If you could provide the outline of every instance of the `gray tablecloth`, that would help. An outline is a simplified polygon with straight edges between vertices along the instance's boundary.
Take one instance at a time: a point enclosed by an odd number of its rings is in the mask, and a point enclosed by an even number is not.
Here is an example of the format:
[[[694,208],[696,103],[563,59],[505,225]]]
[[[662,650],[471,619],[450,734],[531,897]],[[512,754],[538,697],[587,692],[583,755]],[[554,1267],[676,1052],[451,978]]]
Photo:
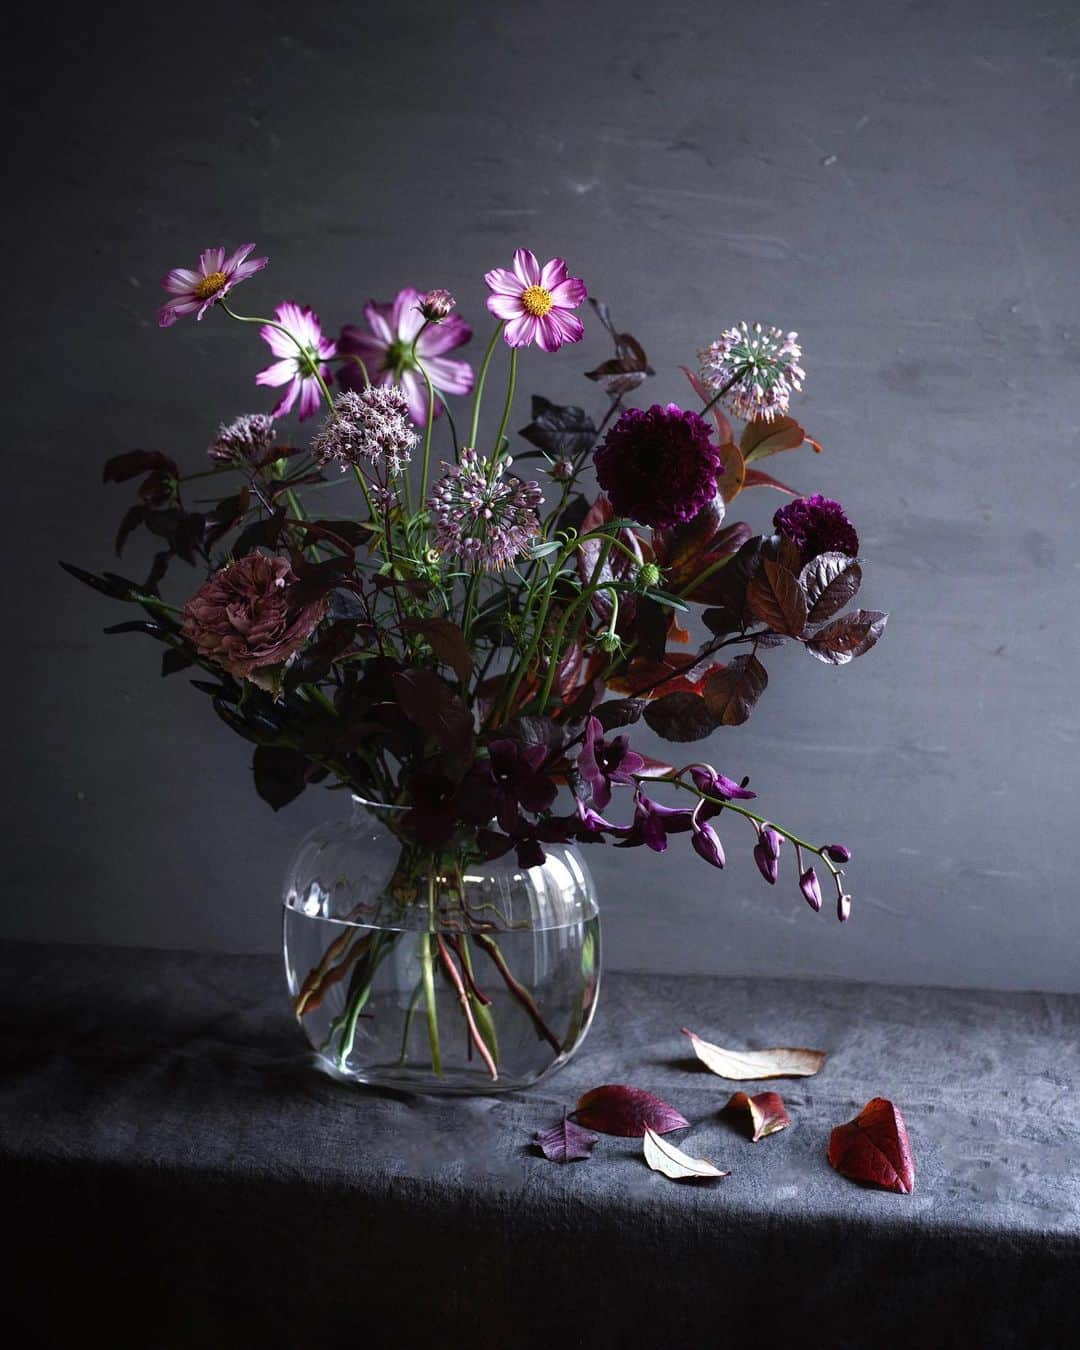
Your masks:
[[[3,1078],[0,1088],[0,1174],[8,1240],[4,1326],[20,1329],[22,1345],[55,1347],[100,1336],[112,1347],[382,1346],[605,1347],[821,1346],[1050,1347],[1075,1345],[1080,1288],[1080,998],[810,983],[607,975],[589,1042],[567,1069],[529,1094],[464,1101],[369,1092],[334,1083],[315,1072],[289,1010],[278,964],[265,958],[11,944],[0,948]],[[673,1182],[645,1168],[639,1141],[602,1138],[590,1161],[561,1167],[540,1158],[529,1142],[587,1087],[622,1081],[653,1090],[684,1112],[694,1127],[677,1142],[733,1170],[730,1179],[703,1189]],[[780,1083],[793,1127],[754,1146],[717,1114],[732,1087],[688,1062],[683,1023],[724,1044],[824,1046],[831,1056],[818,1078]],[[825,1161],[828,1132],[876,1094],[891,1097],[906,1115],[918,1169],[915,1195],[906,1197],[864,1189],[835,1174]]]

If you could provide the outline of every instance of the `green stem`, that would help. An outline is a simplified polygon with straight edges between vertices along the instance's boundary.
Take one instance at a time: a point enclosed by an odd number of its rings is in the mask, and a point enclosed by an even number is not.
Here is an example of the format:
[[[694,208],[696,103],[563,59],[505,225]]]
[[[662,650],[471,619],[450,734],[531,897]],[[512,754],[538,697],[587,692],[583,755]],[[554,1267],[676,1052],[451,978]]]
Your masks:
[[[504,321],[499,321],[493,333],[482,361],[477,379],[470,433],[469,448],[475,448],[478,433],[480,413],[483,391],[487,373],[498,339],[502,333],[505,326]]]
[[[421,997],[424,991],[424,982],[422,978],[417,981],[409,1001],[404,1021],[400,1053],[398,1061],[398,1065],[405,1065],[407,1058],[407,1046],[413,1018]]]
[[[724,808],[751,820],[762,826],[769,825],[792,843],[818,856],[824,857],[819,846],[812,844],[769,818],[758,814],[728,799],[714,797],[677,778],[667,780],[677,788],[692,792],[701,799]]]
[[[442,1076],[442,1063],[437,1016],[432,950],[435,939],[435,879],[432,873],[427,878],[429,929],[420,934],[421,979],[423,983],[432,1069],[436,1076]],[[434,868],[434,858],[429,864]]]
[[[502,416],[494,443],[493,461],[497,461],[500,455],[502,441],[509,421],[516,385],[516,378],[518,354],[518,348],[511,348],[507,392]]]

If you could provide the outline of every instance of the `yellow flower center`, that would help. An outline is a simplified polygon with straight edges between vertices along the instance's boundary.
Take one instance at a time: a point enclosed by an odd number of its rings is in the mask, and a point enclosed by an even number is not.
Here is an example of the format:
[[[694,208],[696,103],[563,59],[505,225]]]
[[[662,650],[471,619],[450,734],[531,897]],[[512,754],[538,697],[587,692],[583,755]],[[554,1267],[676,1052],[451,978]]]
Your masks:
[[[200,300],[204,300],[212,296],[224,286],[228,279],[225,273],[216,271],[201,279],[194,288],[194,296]]]
[[[549,291],[538,285],[533,285],[525,289],[521,296],[522,305],[527,314],[537,318],[541,318],[547,315],[553,306],[553,300]]]

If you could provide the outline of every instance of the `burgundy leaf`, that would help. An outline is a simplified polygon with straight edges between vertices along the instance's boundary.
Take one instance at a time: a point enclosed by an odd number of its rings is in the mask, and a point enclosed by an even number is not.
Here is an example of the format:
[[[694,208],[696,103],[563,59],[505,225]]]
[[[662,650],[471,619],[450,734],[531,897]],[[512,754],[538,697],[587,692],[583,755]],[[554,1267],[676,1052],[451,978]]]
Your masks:
[[[406,620],[404,626],[407,631],[420,633],[427,641],[441,662],[453,669],[459,680],[464,686],[469,680],[473,672],[473,661],[463,633],[459,626],[445,617],[436,617]]]
[[[806,594],[809,607],[808,618],[811,623],[819,623],[831,618],[858,594],[862,576],[858,561],[841,552],[826,552],[813,559],[801,570],[800,581]]]
[[[751,1142],[756,1142],[789,1126],[790,1120],[782,1099],[777,1092],[764,1092],[752,1096],[742,1091],[736,1091],[723,1109],[727,1112],[746,1112],[746,1118],[749,1125]]]
[[[758,486],[770,487],[792,496],[799,496],[797,490],[786,485],[770,475],[762,471],[750,468],[745,470],[743,486],[747,488]]]
[[[624,698],[603,702],[595,709],[593,714],[600,722],[603,729],[608,731],[635,723],[642,717],[647,705],[646,700],[639,698]]]
[[[668,741],[684,743],[704,739],[714,731],[718,723],[701,695],[686,691],[670,693],[648,704],[643,717],[652,730]]]
[[[842,665],[863,654],[876,644],[886,626],[888,615],[879,611],[859,609],[834,620],[817,631],[805,643],[807,651],[816,658],[828,664]]]
[[[171,458],[159,452],[135,450],[113,457],[106,461],[103,471],[103,482],[123,482],[140,474],[155,471],[161,471],[176,479],[179,472],[176,462]]]
[[[622,1137],[643,1137],[647,1126],[660,1135],[688,1127],[689,1123],[680,1113],[649,1092],[626,1085],[604,1085],[584,1094],[578,1103],[573,1114],[579,1123],[588,1129]]]
[[[804,430],[792,417],[780,417],[770,420],[755,420],[746,425],[739,443],[746,463],[784,451],[799,448],[807,439]]]
[[[850,1179],[902,1194],[910,1194],[914,1191],[915,1164],[904,1120],[898,1108],[888,1099],[878,1097],[871,1100],[852,1121],[834,1128],[830,1136],[828,1159],[832,1167]]]
[[[733,441],[733,429],[719,402],[715,402],[711,409],[711,414],[716,422],[720,443],[729,443]],[[679,367],[687,377],[695,392],[702,401],[702,405],[707,405],[714,399],[715,391],[708,388],[695,373],[685,366]]]
[[[392,679],[394,693],[398,703],[407,718],[438,743],[441,748],[448,751],[462,751],[471,741],[473,729],[472,715],[466,703],[441,678],[431,671],[411,669],[394,673]]]
[[[712,674],[704,684],[703,696],[709,712],[719,725],[739,725],[746,721],[768,683],[767,671],[754,654],[744,654],[733,658],[725,668]]]
[[[747,589],[747,603],[753,614],[774,631],[796,637],[801,635],[807,623],[806,598],[795,575],[779,563],[766,558]]]
[[[532,421],[517,434],[556,460],[567,458],[572,460],[588,452],[596,440],[597,429],[592,420],[579,406],[558,406],[536,394],[532,398]]]
[[[597,1141],[597,1137],[569,1119],[564,1111],[562,1120],[548,1130],[535,1132],[534,1139],[546,1158],[553,1162],[564,1163],[587,1159]]]

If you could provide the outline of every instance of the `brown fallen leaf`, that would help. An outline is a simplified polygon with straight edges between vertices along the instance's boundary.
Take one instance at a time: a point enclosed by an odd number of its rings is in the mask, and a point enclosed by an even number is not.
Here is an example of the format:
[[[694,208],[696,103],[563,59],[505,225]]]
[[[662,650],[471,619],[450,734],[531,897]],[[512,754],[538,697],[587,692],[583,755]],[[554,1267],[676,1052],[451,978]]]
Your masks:
[[[742,1091],[736,1091],[724,1107],[725,1112],[746,1112],[751,1129],[751,1141],[756,1142],[789,1126],[790,1120],[781,1096],[774,1092],[765,1092],[751,1096]]]
[[[721,1170],[708,1160],[692,1157],[665,1140],[650,1128],[646,1126],[643,1141],[643,1151],[645,1160],[649,1167],[672,1179],[679,1180],[693,1180],[720,1179],[729,1176],[730,1172]]]
[[[811,1076],[819,1072],[826,1060],[826,1052],[813,1049],[778,1047],[757,1051],[735,1051],[722,1048],[704,1040],[686,1028],[682,1028],[683,1034],[687,1035],[699,1060],[720,1077],[738,1081]]]
[[[898,1109],[889,1099],[873,1098],[852,1121],[834,1128],[830,1136],[828,1159],[833,1168],[850,1179],[902,1194],[910,1194],[914,1191],[915,1163],[903,1117]]]

